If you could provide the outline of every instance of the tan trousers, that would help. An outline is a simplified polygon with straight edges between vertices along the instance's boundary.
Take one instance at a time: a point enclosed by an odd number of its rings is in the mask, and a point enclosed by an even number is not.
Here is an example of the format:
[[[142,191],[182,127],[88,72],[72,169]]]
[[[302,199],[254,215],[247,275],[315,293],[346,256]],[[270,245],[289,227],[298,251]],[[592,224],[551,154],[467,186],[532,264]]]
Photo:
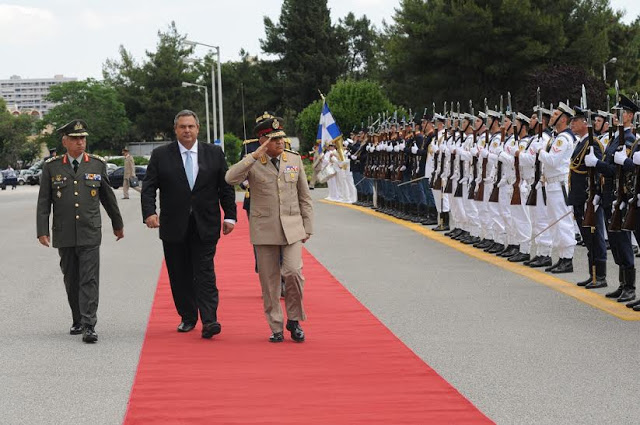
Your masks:
[[[127,178],[123,178],[123,197],[125,198],[129,198],[129,190],[130,186],[129,179]],[[141,191],[140,184],[138,187],[132,188],[140,193],[141,193]]]
[[[302,321],[306,319],[303,304],[303,296],[304,278],[302,274],[302,260],[301,255],[302,241],[289,245],[255,245],[257,257],[258,269],[262,292],[265,316],[272,332],[282,332],[284,320],[280,303],[281,285],[281,275],[285,283],[285,303],[288,320]],[[282,254],[282,265],[280,265],[280,258]]]

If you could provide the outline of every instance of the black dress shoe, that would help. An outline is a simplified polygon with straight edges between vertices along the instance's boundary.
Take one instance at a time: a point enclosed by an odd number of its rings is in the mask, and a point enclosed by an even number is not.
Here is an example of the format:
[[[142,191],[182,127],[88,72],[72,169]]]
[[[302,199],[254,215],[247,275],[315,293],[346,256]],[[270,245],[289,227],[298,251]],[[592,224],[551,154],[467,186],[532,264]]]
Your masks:
[[[551,273],[557,274],[564,273],[572,273],[573,271],[573,265],[572,260],[573,259],[570,258],[566,259],[562,259],[562,261],[557,267],[552,270],[551,269]]]
[[[202,338],[209,339],[218,334],[221,332],[221,327],[220,323],[216,322],[211,323],[203,324],[202,334]]]
[[[533,268],[551,266],[552,262],[551,257],[547,256],[539,256],[537,260],[534,260],[529,263],[528,266]]]
[[[465,239],[469,236],[469,232],[465,231],[462,231],[461,233],[451,238],[454,240],[460,240],[458,241]]]
[[[483,250],[488,248],[492,246],[494,243],[493,241],[488,239],[484,239],[479,243],[474,245],[474,247],[478,248]]]
[[[83,328],[81,324],[73,323],[70,329],[70,335],[78,335],[83,333]]]
[[[593,284],[590,279],[589,283],[585,286],[585,289],[594,289],[606,287],[608,286],[606,279],[606,276],[596,276],[596,280]]]
[[[634,308],[636,306],[640,306],[640,300],[636,300],[634,301],[628,302],[626,305],[626,307],[630,308]]]
[[[549,266],[544,269],[545,272],[550,272],[556,268],[560,265],[563,259],[562,258],[558,258],[560,259],[554,264]]]
[[[195,327],[195,323],[185,322],[183,321],[178,325],[177,330],[179,332],[187,332],[192,331]]]
[[[504,245],[499,243],[495,243],[494,246],[487,250],[485,251],[491,254],[497,254],[497,253],[502,251],[505,249]]]
[[[283,332],[274,332],[269,338],[269,342],[274,343],[279,343],[284,341],[284,339]]]
[[[519,247],[516,245],[510,245],[502,252],[498,254],[499,256],[503,257],[508,258],[513,256],[519,252]]]
[[[536,255],[534,258],[527,260],[523,262],[524,265],[529,266],[532,262],[537,261],[539,260],[540,256]]]
[[[619,298],[623,291],[622,285],[615,290],[615,291],[608,293],[605,294],[605,297],[610,298]]]
[[[617,302],[621,302],[619,303],[625,302],[625,303],[633,300],[636,298],[635,289],[623,289],[622,293],[618,299],[617,298]]]
[[[286,329],[290,331],[292,340],[296,342],[303,342],[305,339],[305,335],[302,329],[299,325],[298,321],[288,320],[286,325]]]
[[[470,236],[464,240],[461,240],[462,243],[468,245],[476,244],[476,243],[480,242],[480,238],[476,236]]]
[[[88,325],[84,327],[82,341],[86,343],[94,343],[98,341],[98,336],[96,332],[94,330],[93,326]]]
[[[529,260],[530,260],[530,254],[526,254],[521,252],[518,252],[512,256],[507,259],[510,262],[525,262]]]

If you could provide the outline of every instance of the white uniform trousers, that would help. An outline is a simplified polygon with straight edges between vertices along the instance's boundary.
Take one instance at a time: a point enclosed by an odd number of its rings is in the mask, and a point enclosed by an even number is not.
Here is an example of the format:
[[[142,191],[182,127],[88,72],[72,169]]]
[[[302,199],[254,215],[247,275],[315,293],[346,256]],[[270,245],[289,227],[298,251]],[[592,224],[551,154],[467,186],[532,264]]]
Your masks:
[[[493,226],[494,222],[491,213],[491,209],[490,209],[488,200],[490,196],[493,186],[492,184],[485,184],[484,191],[484,195],[483,200],[479,203],[480,220],[481,226],[484,232],[484,238],[495,241],[495,236]]]
[[[454,195],[459,184],[457,181],[452,184],[452,192],[453,193],[449,194],[451,211],[453,218],[455,222],[455,227],[460,229],[467,230],[467,221],[463,203],[463,198],[461,197],[456,198]]]
[[[542,188],[538,188],[537,193],[536,206],[529,208],[532,224],[532,235],[529,237],[539,234],[535,239],[536,249],[536,255],[543,256],[550,256],[551,254],[552,243],[551,230],[542,231],[550,224],[547,208],[544,202],[544,200]]]
[[[463,193],[462,199],[463,207],[466,215],[467,223],[467,231],[472,235],[470,236],[479,237],[480,235],[480,227],[478,205],[482,203],[477,202],[472,199],[468,199],[469,190],[469,186],[466,182],[463,186],[462,195]]]
[[[520,246],[519,252],[529,255],[531,247],[531,235],[532,227],[528,208],[526,205],[526,201],[529,193],[527,183],[523,181],[520,186],[521,200],[521,204],[511,206],[511,211],[513,235],[513,243]]]
[[[504,242],[500,243],[508,244],[512,244],[513,234],[511,212],[511,204],[510,206],[513,190],[513,185],[506,185],[499,188],[499,201],[498,203],[500,212],[499,217],[502,221],[502,223],[504,230]]]
[[[432,194],[433,194],[436,207],[438,213],[447,212],[450,210],[448,196],[442,196],[442,190],[432,190]]]
[[[558,186],[547,189],[547,208],[549,216],[549,224],[553,223],[564,215],[564,217],[550,229],[551,233],[553,247],[557,250],[560,258],[570,259],[573,258],[574,250],[576,243],[574,231],[573,218],[571,214],[566,215],[565,214],[570,211],[570,207],[566,205],[564,196],[560,186]]]
[[[489,217],[491,222],[491,228],[494,242],[504,244],[506,241],[506,230],[504,226],[504,222],[500,216],[501,212],[499,202],[487,202],[488,212]],[[492,184],[488,192],[489,196],[493,190],[493,186]],[[498,196],[498,200],[501,198]],[[485,190],[487,189],[485,186]]]

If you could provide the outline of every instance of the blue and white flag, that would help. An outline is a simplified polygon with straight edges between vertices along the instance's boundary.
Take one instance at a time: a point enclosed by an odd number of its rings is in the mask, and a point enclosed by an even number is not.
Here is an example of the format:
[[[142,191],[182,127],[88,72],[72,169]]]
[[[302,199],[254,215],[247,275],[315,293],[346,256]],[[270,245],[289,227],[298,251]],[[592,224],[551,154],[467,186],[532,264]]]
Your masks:
[[[322,153],[326,145],[332,142],[335,143],[339,156],[342,156],[342,135],[337,124],[334,119],[325,100],[322,108],[317,135],[317,143],[319,143],[318,153]]]

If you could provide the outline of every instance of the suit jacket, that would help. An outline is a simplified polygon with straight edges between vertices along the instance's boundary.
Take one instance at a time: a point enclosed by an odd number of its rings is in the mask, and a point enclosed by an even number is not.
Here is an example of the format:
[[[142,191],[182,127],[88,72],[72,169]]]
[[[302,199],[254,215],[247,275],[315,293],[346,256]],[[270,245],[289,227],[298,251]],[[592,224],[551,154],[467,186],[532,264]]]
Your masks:
[[[131,177],[136,176],[135,167],[135,163],[133,157],[129,154],[124,160],[124,174],[123,178],[125,179],[129,179]]]
[[[53,205],[52,245],[57,248],[100,245],[102,236],[100,204],[102,204],[111,219],[113,229],[123,229],[123,222],[114,193],[109,183],[105,161],[100,157],[85,153],[76,173],[69,163],[67,155],[53,157],[45,162],[41,174],[37,210],[37,236],[49,236],[49,217]]]
[[[285,245],[292,244],[305,238],[307,234],[313,234],[313,211],[312,202],[302,159],[296,152],[285,150],[281,155],[278,171],[267,156],[262,156],[259,160],[255,160],[252,155],[248,155],[229,169],[226,175],[226,181],[230,184],[237,184],[248,178],[251,189],[250,231],[252,245]]]
[[[190,215],[194,218],[199,236],[204,241],[214,242],[219,239],[221,226],[220,206],[224,212],[224,218],[236,220],[235,190],[225,182],[224,178],[227,168],[224,152],[216,145],[198,142],[198,163],[199,169],[193,190],[189,186],[177,140],[166,145],[156,148],[152,153],[143,182],[141,197],[143,220],[156,213],[156,190],[160,189],[160,238],[167,242],[183,242],[186,238]]]

